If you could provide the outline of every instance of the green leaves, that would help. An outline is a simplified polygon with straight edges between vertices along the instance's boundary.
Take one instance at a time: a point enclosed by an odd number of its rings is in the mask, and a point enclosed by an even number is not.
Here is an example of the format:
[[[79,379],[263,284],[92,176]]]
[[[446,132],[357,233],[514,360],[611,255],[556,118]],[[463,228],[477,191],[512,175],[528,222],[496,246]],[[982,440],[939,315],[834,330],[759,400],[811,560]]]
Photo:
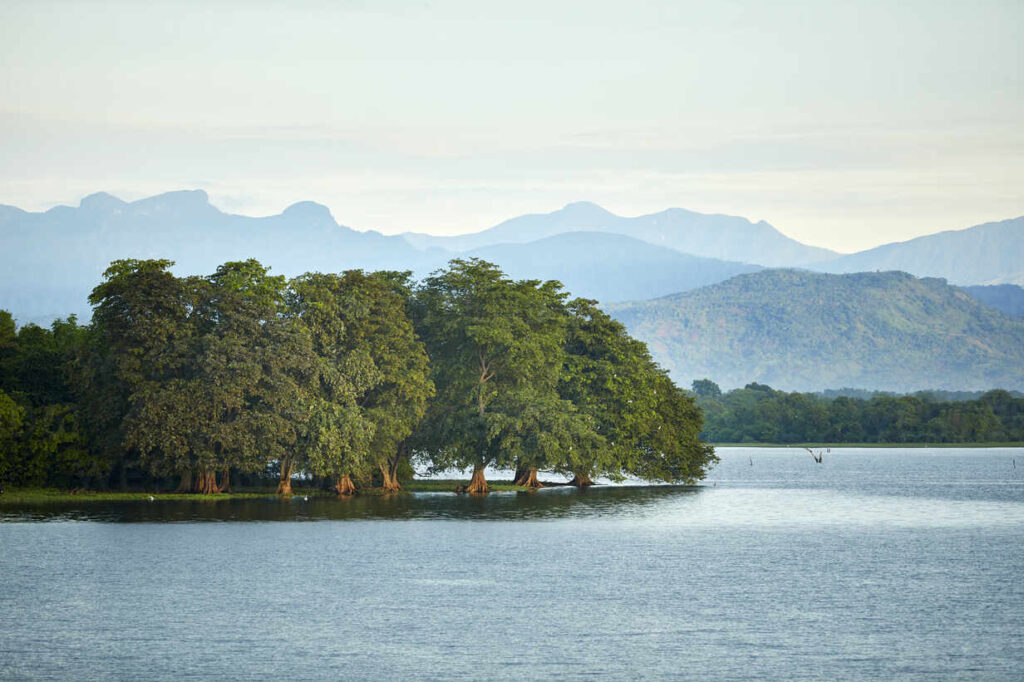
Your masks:
[[[429,410],[416,444],[428,453],[436,466],[483,467],[491,463],[512,468],[526,461],[545,467],[551,458],[550,448],[542,447],[542,439],[528,437],[545,412],[543,406],[557,399],[556,385],[564,354],[565,317],[561,307],[563,297],[559,284],[509,280],[493,265],[477,259],[452,261],[447,269],[433,274],[416,292],[417,327],[428,348],[437,395]]]
[[[365,478],[373,468],[390,464],[401,442],[408,437],[425,412],[428,399],[433,395],[426,353],[406,312],[407,275],[389,272],[368,274],[355,270],[336,275],[310,273],[292,281],[288,309],[310,332],[318,369],[318,380],[310,389],[310,395],[317,405],[304,448],[312,470],[319,475],[338,476],[352,474]]]
[[[623,326],[598,309],[593,301],[578,299],[568,302],[558,282],[510,281],[492,264],[477,260],[453,260],[448,269],[432,275],[416,293],[417,326],[428,346],[437,393],[416,441],[436,468],[496,465],[516,469],[532,467],[585,477],[633,475],[667,481],[691,481],[699,478],[714,459],[713,450],[698,440],[702,418],[692,399],[676,389],[651,359],[645,345],[629,337]]]
[[[815,443],[852,443],[869,442],[888,443],[935,442],[952,443],[1021,441],[1024,437],[1024,399],[1015,398],[1006,391],[990,391],[973,400],[947,401],[938,399],[927,393],[899,396],[882,393],[867,399],[842,396],[831,399],[812,394],[777,391],[760,384],[749,384],[744,388],[727,392],[718,398],[697,397],[707,417],[706,437],[713,442]]]
[[[71,318],[45,330],[30,325],[17,332],[9,316],[0,315],[0,379],[13,394],[0,394],[0,436],[6,469],[16,459],[21,479],[58,476],[86,480],[140,465],[156,476],[177,475],[206,491],[217,487],[213,472],[281,470],[283,492],[292,471],[364,481],[379,473],[387,490],[397,489],[396,474],[412,455],[437,467],[540,469],[587,477],[633,475],[675,482],[701,476],[714,454],[695,438],[702,425],[698,409],[652,362],[646,348],[588,300],[568,301],[558,281],[510,280],[494,265],[478,260],[456,260],[415,287],[406,273],[348,271],[338,274],[309,273],[288,282],[254,260],[225,263],[208,277],[175,277],[169,261],[127,259],[113,262],[90,298],[94,306],[93,325],[83,329]]]
[[[575,448],[565,457],[562,472],[583,478],[636,476],[645,479],[672,482],[690,482],[701,477],[708,466],[715,461],[712,449],[699,441],[701,414],[691,399],[678,389],[652,360],[645,345],[629,337],[622,325],[597,308],[593,301],[577,298],[568,304],[570,320],[566,345],[568,351],[559,386],[560,393],[588,418],[593,430],[579,450]]]
[[[15,463],[15,456],[17,452],[17,437],[20,433],[25,415],[25,410],[14,401],[7,393],[0,389],[0,483],[7,480]]]

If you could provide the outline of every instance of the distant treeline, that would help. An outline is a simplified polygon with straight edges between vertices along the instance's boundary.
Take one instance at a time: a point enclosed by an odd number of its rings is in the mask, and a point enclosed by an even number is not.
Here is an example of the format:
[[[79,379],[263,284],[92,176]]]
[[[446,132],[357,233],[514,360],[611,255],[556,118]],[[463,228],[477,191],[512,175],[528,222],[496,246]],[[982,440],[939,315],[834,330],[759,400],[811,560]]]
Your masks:
[[[705,427],[700,437],[719,443],[957,443],[1024,442],[1024,399],[1004,390],[992,390],[970,400],[942,400],[927,392],[910,395],[875,394],[867,399],[847,396],[829,397],[814,394],[778,391],[756,382],[725,393],[712,381],[704,379],[693,382],[692,388],[704,413]]]
[[[176,488],[205,493],[224,491],[241,475],[275,476],[281,494],[290,494],[292,477],[300,474],[346,493],[368,485],[395,490],[414,465],[474,470],[467,492],[486,492],[485,466],[514,469],[520,485],[536,485],[537,470],[558,472],[585,486],[599,476],[682,482],[698,481],[715,458],[711,447],[697,439],[703,423],[695,401],[654,364],[646,348],[588,299],[569,299],[559,283],[509,279],[491,263],[459,259],[418,284],[405,272],[310,273],[287,282],[254,260],[226,263],[209,276],[176,277],[165,259],[114,261],[92,294],[93,322],[83,327],[72,316],[45,329],[30,324],[17,329],[9,314],[0,310],[0,481],[23,486]]]
[[[815,392],[815,396],[832,399],[839,397],[859,398],[867,400],[878,397],[900,397],[904,395],[911,395],[917,397],[926,402],[959,402],[977,400],[989,391],[969,391],[963,390],[959,391],[947,390],[923,390],[910,393],[897,393],[890,391],[882,391],[852,388],[831,389]],[[1008,393],[1015,398],[1024,398],[1024,393],[1016,390],[1009,390]]]

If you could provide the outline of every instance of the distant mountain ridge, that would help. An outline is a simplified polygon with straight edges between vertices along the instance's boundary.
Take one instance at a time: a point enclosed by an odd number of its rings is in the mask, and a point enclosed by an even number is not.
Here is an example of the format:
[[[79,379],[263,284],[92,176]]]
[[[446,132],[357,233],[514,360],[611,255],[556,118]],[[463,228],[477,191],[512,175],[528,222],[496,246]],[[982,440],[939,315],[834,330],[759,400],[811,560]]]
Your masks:
[[[86,319],[91,313],[85,299],[111,260],[128,257],[173,259],[178,274],[206,274],[225,261],[256,257],[278,273],[293,276],[310,270],[337,271],[353,268],[411,270],[419,279],[454,257],[476,256],[495,262],[512,276],[561,280],[572,294],[606,302],[647,299],[685,291],[774,265],[797,265],[823,271],[852,268],[885,269],[894,261],[914,274],[935,274],[963,284],[1011,279],[1021,269],[1024,218],[940,234],[844,256],[796,242],[766,223],[676,209],[632,218],[620,217],[592,203],[577,202],[550,213],[521,216],[474,234],[449,237],[422,235],[386,236],[374,231],[359,231],[339,224],[324,205],[300,201],[274,216],[252,217],[221,212],[203,190],[184,190],[128,202],[102,192],[85,197],[77,207],[60,206],[38,213],[0,204],[0,307],[10,310],[20,322],[46,322],[73,312]],[[999,307],[992,296],[982,292],[979,298]]]
[[[680,294],[647,301],[606,306],[614,316],[623,322],[634,336],[647,342],[655,358],[684,386],[695,379],[709,377],[728,389],[756,381],[786,390],[814,391],[844,386],[903,392],[925,389],[986,390],[996,387],[1024,390],[1024,319],[1012,318],[982,304],[939,278],[917,278],[901,272],[863,273],[838,275],[792,270],[766,270]]]
[[[953,284],[968,285],[997,284],[1013,284],[1024,285],[1024,216],[1012,219],[987,223],[960,230],[945,231],[902,242],[887,244],[853,254],[842,256],[807,266],[815,270],[834,273],[898,270],[912,273],[922,277],[943,277]]]
[[[202,189],[167,193],[128,203],[103,192],[85,197],[77,207],[59,206],[38,214],[0,205],[0,307],[11,310],[22,323],[75,313],[84,318],[90,314],[86,299],[110,261],[121,258],[168,258],[175,261],[178,274],[207,274],[226,261],[256,258],[273,267],[273,272],[293,276],[311,270],[338,271],[347,268],[415,268],[433,266],[439,259],[430,257],[398,237],[354,230],[338,224],[326,207],[308,201],[294,204],[278,215],[256,218],[225,213],[213,206]]]
[[[1024,317],[1024,290],[1021,286],[1010,284],[966,286],[959,287],[977,300],[1008,315],[1015,317]]]
[[[591,202],[575,202],[551,213],[519,216],[477,233],[447,237],[404,232],[403,237],[419,248],[442,248],[452,251],[465,251],[505,243],[522,243],[575,231],[616,233],[696,256],[768,266],[792,266],[821,261],[839,255],[827,249],[805,245],[784,235],[765,221],[754,223],[742,217],[703,214],[678,208],[636,217],[620,217]]]
[[[496,263],[513,276],[561,280],[572,294],[608,302],[660,296],[720,281],[738,274],[762,269],[758,265],[698,256],[611,231],[588,232],[576,229],[549,235],[551,224],[542,216],[526,216],[505,222],[493,235],[508,240],[463,252],[421,242],[415,247],[401,236],[386,236],[373,231],[358,231],[339,224],[324,205],[299,201],[273,217],[251,217],[226,213],[213,206],[203,190],[183,190],[129,202],[102,192],[85,197],[77,207],[59,206],[38,214],[0,204],[0,306],[11,311],[20,322],[45,323],[71,312],[86,320],[91,312],[85,300],[111,260],[125,257],[173,259],[178,274],[205,274],[224,261],[257,258],[277,273],[293,276],[312,270],[330,272],[353,268],[410,270],[420,278],[455,257],[481,257]],[[664,215],[687,214],[699,221],[735,223],[740,231],[723,229],[717,249],[727,251],[727,242],[746,242],[735,236],[749,230],[805,255],[820,255],[764,226],[738,218],[706,216],[673,210]],[[581,226],[596,218],[624,221],[593,204],[579,203],[551,214],[568,225]],[[468,235],[463,243],[456,238],[437,238],[452,247],[462,247],[478,237]],[[536,229],[521,231],[513,227],[537,223]],[[651,239],[662,233],[644,232]]]
[[[461,255],[480,258],[497,264],[510,276],[517,279],[558,279],[573,295],[591,298],[604,302],[623,301],[662,296],[722,281],[736,275],[761,270],[760,266],[695,256],[656,246],[634,238],[610,233],[569,232],[522,244],[502,244],[479,248]]]

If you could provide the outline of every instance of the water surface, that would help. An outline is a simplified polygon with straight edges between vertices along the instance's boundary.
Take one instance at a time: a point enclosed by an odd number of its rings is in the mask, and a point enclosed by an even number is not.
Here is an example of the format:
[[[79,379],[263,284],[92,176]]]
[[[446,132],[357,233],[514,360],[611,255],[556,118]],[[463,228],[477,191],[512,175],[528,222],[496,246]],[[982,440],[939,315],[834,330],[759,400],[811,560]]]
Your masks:
[[[1019,679],[1024,663],[1024,580],[1024,449],[832,450],[819,466],[801,449],[728,449],[703,486],[556,488],[533,494],[499,493],[483,498],[437,494],[346,500],[260,500],[0,506],[0,591],[0,679],[259,679],[284,676],[306,679],[518,678],[867,679]]]

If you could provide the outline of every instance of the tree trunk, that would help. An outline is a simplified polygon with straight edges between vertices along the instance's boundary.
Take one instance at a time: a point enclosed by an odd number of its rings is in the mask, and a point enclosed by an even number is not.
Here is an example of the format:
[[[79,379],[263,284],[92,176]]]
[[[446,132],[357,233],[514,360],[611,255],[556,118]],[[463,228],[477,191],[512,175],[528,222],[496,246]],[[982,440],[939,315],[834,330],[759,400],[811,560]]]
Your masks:
[[[222,475],[220,483],[217,489],[218,492],[227,493],[231,493],[230,478],[230,468],[223,468]]]
[[[216,472],[212,470],[200,470],[199,479],[197,485],[199,494],[210,495],[218,493],[219,491],[216,480]]]
[[[473,469],[474,471],[471,480],[468,486],[466,487],[465,492],[472,494],[485,494],[491,492],[484,475],[484,467],[478,466]]]
[[[397,476],[399,467],[403,459],[408,456],[408,447],[406,442],[402,442],[396,449],[395,454],[389,459],[389,471],[391,478],[396,484],[400,486]]]
[[[286,496],[291,496],[293,493],[291,483],[291,478],[294,467],[294,462],[290,460],[286,462],[282,461],[281,464],[281,470],[279,483],[275,494]]]
[[[594,485],[594,483],[590,477],[585,474],[575,473],[573,478],[569,485],[573,485],[577,487],[584,488]]]
[[[185,493],[192,492],[193,487],[192,482],[192,473],[190,469],[188,469],[182,472],[178,487],[175,492],[180,493]]]
[[[382,475],[382,489],[386,492],[397,492],[401,490],[401,487],[396,477],[392,474],[391,467],[386,464],[382,463],[378,466]]]
[[[533,488],[537,488],[544,487],[537,477],[537,467],[530,467],[526,469],[517,470],[517,479],[514,481],[515,485],[523,486]]]
[[[349,473],[344,475],[339,477],[338,481],[335,488],[339,495],[354,495],[357,491]]]

